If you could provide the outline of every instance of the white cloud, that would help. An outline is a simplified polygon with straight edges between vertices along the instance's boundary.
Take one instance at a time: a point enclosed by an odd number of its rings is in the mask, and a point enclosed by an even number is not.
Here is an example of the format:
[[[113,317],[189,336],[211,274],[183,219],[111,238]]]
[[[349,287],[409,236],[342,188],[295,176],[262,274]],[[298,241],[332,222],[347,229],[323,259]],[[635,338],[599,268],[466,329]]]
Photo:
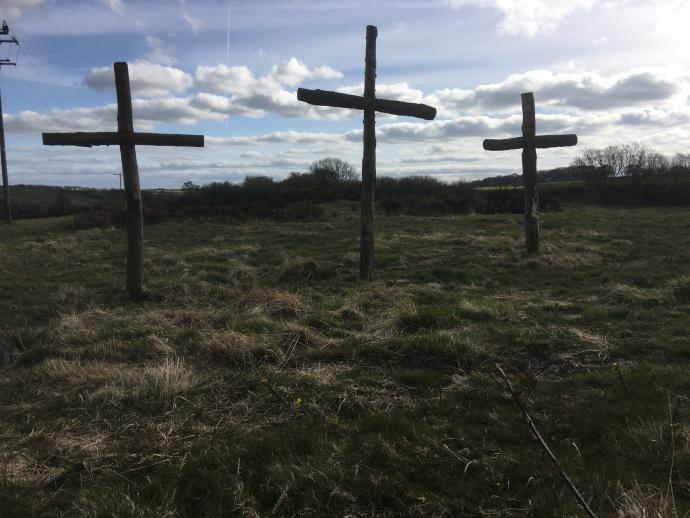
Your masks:
[[[377,139],[381,142],[388,144],[430,143],[436,146],[443,145],[451,149],[464,139],[470,138],[477,142],[484,138],[500,138],[508,136],[520,136],[522,117],[516,114],[502,117],[476,116],[463,116],[447,120],[432,121],[427,123],[405,122],[394,122],[377,126]],[[619,129],[623,126],[647,128],[659,125],[671,127],[690,123],[690,107],[682,113],[640,109],[631,110],[616,114],[585,114],[579,115],[547,114],[539,115],[537,119],[537,128],[540,133],[569,132],[574,131],[584,134],[594,134],[607,129]],[[274,144],[311,145],[329,144],[340,145],[347,143],[360,145],[363,130],[357,129],[341,133],[326,133],[286,131],[246,137],[207,137],[207,145],[228,145],[245,146]]]
[[[516,35],[523,34],[532,37],[539,32],[549,32],[554,30],[562,19],[579,9],[588,9],[601,2],[601,0],[444,0],[445,4],[455,9],[471,5],[483,7],[490,7],[500,11],[504,15],[498,26],[499,33],[503,35]]]
[[[421,103],[425,102],[425,98],[424,93],[420,90],[410,87],[407,82],[390,84],[376,84],[376,97],[383,99],[394,100],[415,103]],[[338,88],[337,91],[348,94],[362,96],[364,89],[364,82],[357,85]]]
[[[150,49],[142,61],[167,66],[171,66],[177,64],[177,59],[174,55],[174,47],[170,45],[166,45],[160,38],[151,35],[147,35],[145,39],[146,44]]]
[[[124,4],[123,0],[102,0],[104,4],[105,4],[111,9],[116,12],[121,13],[124,11]]]
[[[6,17],[20,17],[24,11],[32,9],[41,6],[45,4],[45,0],[0,0],[0,13]]]
[[[183,13],[183,19],[189,26],[195,34],[205,27],[204,21],[198,18],[192,16],[186,13]]]
[[[193,79],[190,75],[179,69],[148,62],[134,62],[129,65],[131,88],[134,96],[155,97],[168,95],[172,93],[180,93],[189,89],[193,84]],[[84,81],[85,85],[98,90],[109,91],[114,91],[114,73],[112,67],[100,67],[92,70]]]
[[[554,67],[555,71],[543,69],[514,74],[497,83],[481,84],[471,89],[445,88],[426,94],[421,90],[413,88],[406,82],[377,85],[377,96],[381,98],[432,105],[438,109],[439,118],[453,118],[465,113],[481,113],[502,111],[515,112],[520,110],[520,93],[533,91],[540,107],[548,106],[571,110],[598,111],[631,108],[644,104],[658,107],[684,105],[690,93],[690,69],[652,67],[633,69],[620,74],[607,75],[590,71],[577,71],[574,62],[559,63]],[[363,84],[338,88],[340,92],[362,96]]]
[[[471,90],[461,89],[442,89],[431,94],[427,99],[431,104],[438,104],[441,111],[452,114],[465,110],[497,110],[514,109],[520,105],[519,94],[525,92],[534,92],[539,105],[547,104],[584,110],[608,110],[625,107],[632,107],[641,104],[684,104],[690,90],[690,71],[670,68],[642,68],[631,70],[621,74],[605,75],[595,72],[565,72],[555,73],[549,70],[534,70],[510,76],[500,83],[486,84],[480,85]]]
[[[203,67],[198,67],[195,76],[197,88],[210,91],[244,95],[250,94],[254,90],[276,89],[281,85],[293,87],[311,79],[336,79],[344,77],[342,73],[328,66],[321,66],[311,69],[299,59],[293,57],[289,60],[273,66],[270,73],[266,76],[257,78],[247,66],[232,66],[222,65]]]
[[[260,82],[253,74],[249,68],[245,66],[234,66],[230,67],[222,64],[221,65],[205,67],[205,66],[198,67],[195,74],[195,83],[196,87],[204,91],[217,92],[236,95],[248,95],[252,89],[258,87]]]
[[[328,79],[342,77],[341,73],[327,66],[310,69],[298,59],[293,58],[281,64],[273,66],[269,75],[257,78],[248,67],[219,65],[206,67],[198,67],[195,74],[195,86],[202,91],[227,94],[235,105],[243,106],[257,117],[267,113],[275,113],[288,118],[302,117],[336,119],[348,117],[347,111],[321,107],[315,107],[298,101],[295,92],[286,90],[285,86],[293,87],[310,79]]]
[[[322,66],[310,69],[301,61],[294,57],[289,60],[279,65],[273,65],[270,76],[278,82],[287,86],[295,86],[311,79],[338,79],[343,77],[342,73],[328,66]]]

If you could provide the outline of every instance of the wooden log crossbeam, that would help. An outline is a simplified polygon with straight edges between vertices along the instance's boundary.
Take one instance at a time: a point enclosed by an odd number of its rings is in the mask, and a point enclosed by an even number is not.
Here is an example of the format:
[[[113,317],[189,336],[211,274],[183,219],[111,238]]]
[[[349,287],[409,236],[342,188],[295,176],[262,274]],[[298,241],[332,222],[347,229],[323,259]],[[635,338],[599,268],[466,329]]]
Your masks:
[[[143,280],[143,210],[136,150],[136,145],[200,147],[204,147],[204,135],[186,135],[143,133],[134,132],[130,83],[127,62],[116,62],[114,67],[118,109],[118,132],[109,132],[43,133],[43,144],[54,146],[78,146],[85,147],[118,145],[120,149],[126,202],[127,230],[127,263],[126,284],[131,297],[136,300],[142,298]]]
[[[43,145],[60,146],[75,146],[86,147],[120,145],[172,146],[197,147],[204,147],[204,136],[197,135],[172,134],[109,132],[95,132],[91,133],[81,132],[74,133],[43,133]]]
[[[577,135],[573,134],[567,134],[565,135],[546,135],[531,137],[521,137],[493,140],[495,139],[488,139],[484,140],[483,145],[484,149],[490,151],[503,151],[528,148],[547,149],[545,148],[576,146],[578,141]]]
[[[359,96],[330,91],[318,90],[298,89],[297,96],[298,100],[313,105],[360,110],[364,112],[361,212],[360,227],[360,279],[373,281],[374,253],[374,193],[376,181],[376,154],[375,113],[379,112],[401,116],[409,116],[433,121],[437,112],[435,108],[425,105],[377,98],[375,93],[376,77],[376,42],[378,35],[377,27],[369,25],[366,32],[366,46],[364,96]]]
[[[575,146],[579,142],[576,134],[554,135],[536,135],[536,121],[534,96],[532,92],[521,94],[523,118],[522,131],[522,137],[503,139],[486,139],[483,143],[483,149],[490,151],[502,151],[518,149],[522,149],[523,180],[525,203],[525,225],[527,253],[531,255],[539,254],[539,227],[537,178],[537,156],[536,149]]]
[[[337,92],[318,90],[311,90],[300,88],[297,94],[299,100],[312,105],[325,106],[361,110],[365,110],[372,109],[378,112],[401,116],[410,116],[420,118],[426,120],[431,120],[435,119],[437,112],[435,108],[427,105],[375,98],[370,104],[365,97]]]

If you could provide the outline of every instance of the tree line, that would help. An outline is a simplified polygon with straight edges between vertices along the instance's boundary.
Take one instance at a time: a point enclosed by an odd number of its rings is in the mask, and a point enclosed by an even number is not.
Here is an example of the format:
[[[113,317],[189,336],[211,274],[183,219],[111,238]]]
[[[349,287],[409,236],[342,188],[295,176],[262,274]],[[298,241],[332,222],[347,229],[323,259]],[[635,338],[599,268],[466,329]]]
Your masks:
[[[326,158],[313,163],[306,172],[294,172],[281,181],[265,176],[249,176],[242,183],[216,182],[201,186],[188,181],[178,191],[160,190],[143,192],[145,217],[149,223],[169,217],[214,217],[230,220],[253,218],[281,221],[320,219],[324,213],[323,204],[338,201],[349,202],[355,211],[361,195],[359,176],[353,165],[337,158]],[[681,153],[668,157],[645,146],[634,143],[597,149],[584,149],[569,166],[540,172],[540,211],[557,211],[569,203],[616,205],[690,205],[690,153]],[[524,206],[520,175],[506,175],[469,182],[443,182],[430,176],[392,177],[378,177],[376,187],[377,210],[390,214],[432,215],[447,213],[522,213]],[[41,217],[74,214],[74,226],[85,228],[97,226],[105,227],[125,223],[118,191],[61,189],[36,187],[27,189],[26,199],[41,198],[36,204],[21,204],[21,217]],[[32,191],[41,192],[40,196],[30,195]]]

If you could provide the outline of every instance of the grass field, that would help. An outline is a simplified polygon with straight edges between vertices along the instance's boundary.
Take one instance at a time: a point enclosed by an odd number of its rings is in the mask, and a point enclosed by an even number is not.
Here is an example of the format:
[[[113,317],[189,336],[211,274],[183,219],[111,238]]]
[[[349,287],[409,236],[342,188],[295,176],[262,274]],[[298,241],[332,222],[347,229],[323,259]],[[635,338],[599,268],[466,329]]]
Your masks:
[[[172,221],[146,228],[146,281],[149,297],[143,304],[131,304],[124,295],[123,230],[72,231],[63,219],[23,221],[0,230],[0,516],[175,517],[218,516],[580,516],[581,511],[530,433],[510,395],[491,375],[496,361],[507,370],[545,438],[598,515],[627,517],[690,516],[690,209],[571,210],[542,217],[543,254],[537,260],[523,257],[521,216],[380,217],[377,221],[378,280],[368,286],[357,281],[358,212],[348,205],[328,206],[326,221],[315,223],[253,223],[234,225],[200,221]]]

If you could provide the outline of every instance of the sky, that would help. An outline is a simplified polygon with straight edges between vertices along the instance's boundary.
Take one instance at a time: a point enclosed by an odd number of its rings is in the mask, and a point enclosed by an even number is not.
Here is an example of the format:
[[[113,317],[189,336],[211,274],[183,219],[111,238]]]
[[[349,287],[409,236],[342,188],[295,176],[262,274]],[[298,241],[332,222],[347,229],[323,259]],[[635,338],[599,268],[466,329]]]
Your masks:
[[[521,92],[533,91],[537,103],[537,133],[578,133],[578,147],[539,150],[539,168],[566,167],[581,150],[638,141],[666,154],[690,151],[690,0],[75,0],[0,0],[0,19],[5,19],[21,46],[0,45],[0,59],[15,59],[18,67],[2,66],[0,78],[11,183],[117,187],[121,167],[117,148],[42,147],[41,132],[114,131],[117,125],[112,62],[127,61],[130,65],[135,130],[206,135],[206,148],[137,148],[141,179],[144,188],[177,188],[187,181],[202,184],[217,181],[241,182],[247,175],[264,175],[279,179],[306,170],[313,161],[334,155],[360,168],[362,151],[362,112],[311,106],[296,100],[297,87],[318,88],[362,95],[366,24],[378,26],[377,97],[429,104],[439,110],[435,121],[377,115],[378,174],[390,176],[430,175],[449,182],[520,172],[520,150],[490,153],[482,150],[482,139],[521,135]]]

